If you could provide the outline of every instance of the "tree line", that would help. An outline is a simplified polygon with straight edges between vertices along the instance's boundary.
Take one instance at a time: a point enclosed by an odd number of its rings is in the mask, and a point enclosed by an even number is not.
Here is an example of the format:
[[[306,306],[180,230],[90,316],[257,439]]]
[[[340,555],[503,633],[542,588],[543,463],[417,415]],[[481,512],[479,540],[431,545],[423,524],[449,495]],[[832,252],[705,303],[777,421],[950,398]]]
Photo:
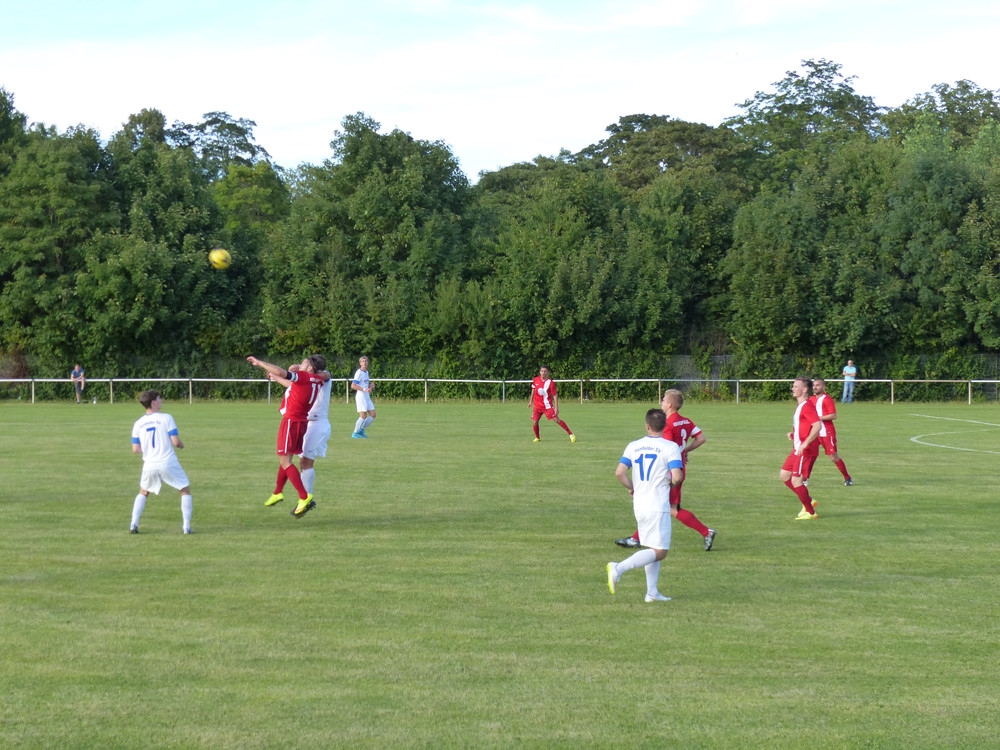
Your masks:
[[[58,376],[79,360],[93,376],[205,377],[244,374],[242,358],[252,352],[282,362],[316,350],[346,371],[365,353],[382,376],[518,378],[546,363],[559,377],[663,377],[669,356],[688,354],[706,370],[712,355],[727,355],[729,377],[786,377],[798,372],[837,373],[850,356],[868,377],[984,377],[982,354],[1000,346],[1000,99],[969,81],[936,85],[893,110],[879,107],[829,60],[809,60],[742,104],[739,115],[715,126],[644,114],[623,116],[597,144],[484,173],[473,186],[446,143],[388,131],[362,112],[343,118],[324,163],[283,170],[253,138],[254,122],[213,111],[198,124],[172,123],[156,110],[138,112],[105,143],[92,128],[30,125],[9,91],[0,88],[0,369],[5,376]],[[234,263],[227,271],[211,270],[206,257],[212,247],[227,247]]]

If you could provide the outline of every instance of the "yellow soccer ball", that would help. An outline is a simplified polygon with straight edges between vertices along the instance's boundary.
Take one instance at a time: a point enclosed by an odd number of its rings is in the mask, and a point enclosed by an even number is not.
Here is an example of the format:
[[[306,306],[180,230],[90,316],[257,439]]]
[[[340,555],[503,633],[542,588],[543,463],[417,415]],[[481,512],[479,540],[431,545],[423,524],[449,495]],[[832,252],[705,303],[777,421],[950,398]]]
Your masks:
[[[210,265],[217,270],[223,270],[227,268],[231,265],[232,259],[230,253],[226,250],[222,248],[215,248],[210,251],[209,256]]]

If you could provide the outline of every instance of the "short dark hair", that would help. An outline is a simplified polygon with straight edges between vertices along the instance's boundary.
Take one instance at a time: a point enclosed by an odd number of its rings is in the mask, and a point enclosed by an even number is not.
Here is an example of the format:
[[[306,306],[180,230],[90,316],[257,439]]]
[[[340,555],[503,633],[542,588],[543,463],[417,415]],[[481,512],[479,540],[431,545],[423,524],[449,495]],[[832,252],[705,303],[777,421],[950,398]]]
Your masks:
[[[320,354],[313,354],[308,357],[312,365],[315,372],[318,373],[327,370],[327,362],[325,357]]]
[[[147,409],[151,408],[151,404],[160,397],[160,393],[156,390],[148,390],[141,393],[138,398],[139,401],[142,406]]]
[[[646,418],[646,425],[653,431],[662,433],[666,425],[666,414],[662,409],[654,408],[647,411]]]
[[[804,376],[800,376],[795,378],[795,382],[802,382],[807,389],[811,390],[813,382],[811,378]]]

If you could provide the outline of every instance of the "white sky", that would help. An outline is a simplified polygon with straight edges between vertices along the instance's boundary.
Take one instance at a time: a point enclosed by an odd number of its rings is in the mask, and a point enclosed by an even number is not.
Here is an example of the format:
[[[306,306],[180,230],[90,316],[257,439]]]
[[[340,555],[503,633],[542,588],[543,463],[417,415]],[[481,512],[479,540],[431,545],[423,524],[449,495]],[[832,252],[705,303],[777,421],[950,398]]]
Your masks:
[[[345,115],[361,111],[381,124],[383,133],[398,128],[420,139],[446,142],[472,181],[479,173],[567,149],[575,152],[606,137],[605,128],[627,114],[646,113],[718,125],[758,91],[767,91],[804,59],[828,59],[840,64],[859,94],[873,97],[877,105],[895,107],[938,84],[967,79],[986,89],[1000,90],[1000,2],[982,0],[953,3],[923,0],[611,0],[538,0],[531,2],[440,0],[337,0],[237,1],[63,0],[36,3],[0,0],[0,85],[15,97],[15,106],[30,119],[62,130],[78,124],[97,129],[106,141],[142,108],[158,108],[169,121],[200,122],[204,113],[217,110],[256,122],[255,139],[285,168],[330,157],[329,141]]]

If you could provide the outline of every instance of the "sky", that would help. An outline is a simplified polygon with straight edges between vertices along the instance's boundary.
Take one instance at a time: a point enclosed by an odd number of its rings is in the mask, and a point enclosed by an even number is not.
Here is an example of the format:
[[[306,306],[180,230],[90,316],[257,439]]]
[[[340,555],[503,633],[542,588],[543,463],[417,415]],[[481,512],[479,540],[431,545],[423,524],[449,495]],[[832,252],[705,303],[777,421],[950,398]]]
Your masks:
[[[1000,90],[1000,58],[992,51],[1000,35],[1000,3],[990,0],[955,3],[920,0],[613,0],[537,0],[533,2],[438,0],[287,0],[176,0],[167,3],[144,0],[49,0],[41,4],[0,0],[0,83],[29,121],[65,130],[78,124],[98,131],[105,142],[141,109],[159,109],[169,122],[199,123],[207,112],[220,111],[255,122],[254,137],[278,165],[290,168],[331,158],[330,141],[346,115],[362,112],[379,123],[384,134],[397,128],[420,140],[445,142],[473,183],[480,173],[598,143],[621,117],[642,113],[716,125],[741,112],[740,105],[813,58],[837,62],[857,92],[888,108],[898,106],[938,84],[967,80],[992,91]]]

